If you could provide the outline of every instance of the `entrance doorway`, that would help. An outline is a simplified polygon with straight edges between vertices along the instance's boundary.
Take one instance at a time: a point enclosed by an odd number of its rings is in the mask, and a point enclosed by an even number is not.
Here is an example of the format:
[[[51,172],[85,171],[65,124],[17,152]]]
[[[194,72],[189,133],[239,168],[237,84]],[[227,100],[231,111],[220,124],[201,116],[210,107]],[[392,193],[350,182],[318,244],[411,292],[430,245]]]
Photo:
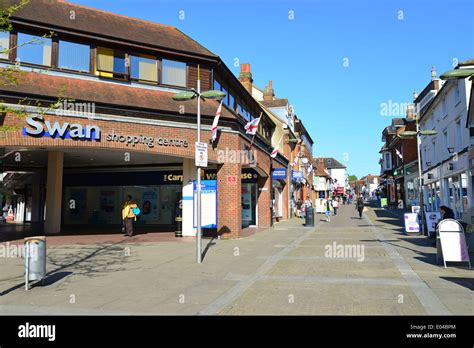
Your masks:
[[[241,187],[242,211],[242,229],[257,224],[256,218],[258,185],[257,183],[242,183]]]

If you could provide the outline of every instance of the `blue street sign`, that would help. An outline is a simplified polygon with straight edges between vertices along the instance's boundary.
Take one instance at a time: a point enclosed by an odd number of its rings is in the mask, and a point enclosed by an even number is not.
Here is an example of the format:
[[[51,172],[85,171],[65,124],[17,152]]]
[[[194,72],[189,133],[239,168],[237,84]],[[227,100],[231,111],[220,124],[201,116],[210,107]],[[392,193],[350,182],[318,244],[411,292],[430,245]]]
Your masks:
[[[272,178],[275,179],[286,179],[286,169],[284,168],[275,168],[272,173]]]

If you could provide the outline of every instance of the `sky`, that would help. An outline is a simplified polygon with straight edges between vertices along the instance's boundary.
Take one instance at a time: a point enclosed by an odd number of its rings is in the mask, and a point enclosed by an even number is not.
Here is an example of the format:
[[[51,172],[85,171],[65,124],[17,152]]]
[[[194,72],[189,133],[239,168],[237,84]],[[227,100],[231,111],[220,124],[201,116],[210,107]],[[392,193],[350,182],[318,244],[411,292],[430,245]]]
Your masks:
[[[263,89],[271,79],[276,97],[287,98],[313,139],[313,156],[318,157],[334,157],[346,166],[348,173],[361,177],[368,174],[380,174],[379,164],[382,130],[391,123],[392,117],[405,117],[404,111],[397,114],[396,107],[413,100],[413,90],[421,91],[430,81],[432,65],[436,67],[438,75],[465,60],[474,58],[474,1],[470,0],[69,0],[75,3],[177,27],[221,58],[237,77],[242,63],[250,63],[255,85]],[[388,115],[384,109],[390,105],[394,107]]]

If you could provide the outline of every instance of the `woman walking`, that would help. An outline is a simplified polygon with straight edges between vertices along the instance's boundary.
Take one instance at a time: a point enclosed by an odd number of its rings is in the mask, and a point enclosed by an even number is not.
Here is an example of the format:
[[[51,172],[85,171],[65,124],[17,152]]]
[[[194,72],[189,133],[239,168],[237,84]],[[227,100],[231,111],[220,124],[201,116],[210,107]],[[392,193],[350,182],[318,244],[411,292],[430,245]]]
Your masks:
[[[359,214],[359,219],[363,218],[362,217],[362,213],[364,208],[364,202],[362,196],[361,194],[357,200],[356,205],[356,209],[358,210]]]
[[[136,217],[140,212],[140,211],[137,205],[132,199],[131,195],[128,195],[126,200],[123,205],[122,212],[123,228],[125,231],[127,236],[132,237],[133,235],[133,223],[134,219],[136,222]]]

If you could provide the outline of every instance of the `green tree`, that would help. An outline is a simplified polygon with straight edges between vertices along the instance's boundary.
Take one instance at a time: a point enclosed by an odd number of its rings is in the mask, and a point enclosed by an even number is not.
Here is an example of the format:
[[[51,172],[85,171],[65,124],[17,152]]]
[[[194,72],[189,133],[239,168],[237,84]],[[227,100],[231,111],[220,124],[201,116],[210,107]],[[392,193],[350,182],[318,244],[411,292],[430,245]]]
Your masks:
[[[349,181],[354,181],[358,180],[357,176],[355,175],[349,175],[348,178]]]

